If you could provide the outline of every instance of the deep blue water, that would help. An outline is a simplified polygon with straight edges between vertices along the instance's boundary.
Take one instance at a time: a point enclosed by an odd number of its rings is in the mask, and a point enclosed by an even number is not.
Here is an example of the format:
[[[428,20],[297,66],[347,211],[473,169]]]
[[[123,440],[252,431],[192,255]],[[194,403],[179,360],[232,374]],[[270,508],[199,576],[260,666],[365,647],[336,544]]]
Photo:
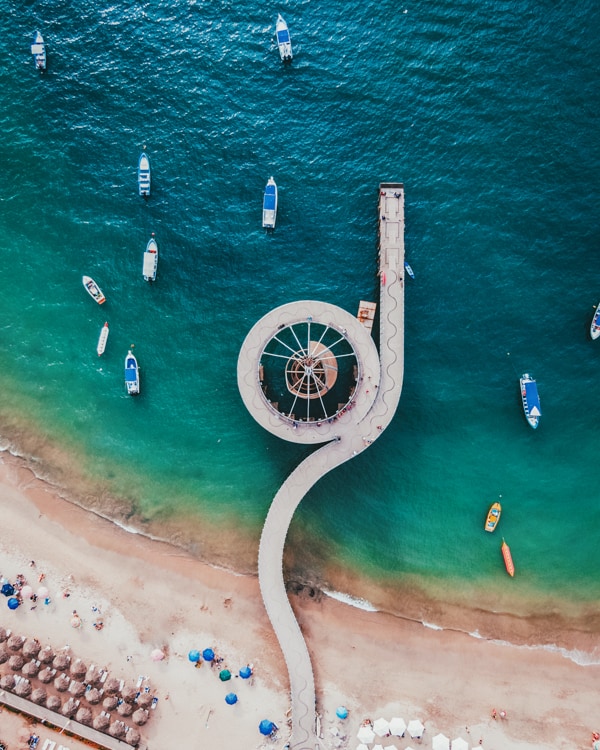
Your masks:
[[[600,346],[588,336],[593,307],[600,300],[598,183],[600,142],[597,128],[600,6],[588,0],[567,5],[543,2],[342,3],[333,12],[307,0],[271,8],[247,2],[156,2],[99,4],[45,1],[0,4],[0,165],[1,420],[4,443],[49,463],[60,461],[63,481],[77,464],[97,483],[97,493],[119,496],[136,506],[135,524],[162,523],[182,513],[195,518],[196,552],[221,563],[251,568],[262,519],[279,485],[306,453],[263,432],[244,410],[236,385],[237,354],[248,329],[272,307],[295,299],[323,299],[355,313],[360,299],[376,299],[376,192],[380,181],[403,181],[406,191],[406,249],[417,278],[406,290],[405,380],[399,411],[391,427],[367,452],[322,480],[302,503],[289,535],[289,569],[336,587],[344,569],[399,590],[409,582],[440,596],[472,594],[476,606],[491,607],[490,590],[510,609],[513,596],[536,607],[540,596],[593,604],[600,595],[600,566],[597,553],[600,497],[598,370]],[[488,506],[501,494],[504,510],[500,532],[512,547],[518,576],[511,582],[503,571],[498,539],[481,531]],[[527,370],[537,378],[544,415],[537,433],[526,425],[520,406],[517,376]],[[262,190],[271,173],[280,187],[277,229],[268,237],[261,228]],[[131,343],[141,364],[142,394],[136,401],[125,396],[122,361]],[[292,65],[281,65],[272,34],[278,10],[288,20],[295,54]],[[142,253],[153,230],[161,247],[157,283],[151,287],[142,280]],[[153,163],[153,194],[146,204],[137,195],[136,166],[143,147]],[[28,48],[38,28],[48,45],[48,71],[38,75]],[[93,276],[108,297],[101,309],[83,291],[81,274]],[[97,359],[95,344],[105,319],[112,328],[104,357]],[[211,540],[202,536],[203,521],[211,521]],[[93,506],[98,498],[88,492],[80,501]]]

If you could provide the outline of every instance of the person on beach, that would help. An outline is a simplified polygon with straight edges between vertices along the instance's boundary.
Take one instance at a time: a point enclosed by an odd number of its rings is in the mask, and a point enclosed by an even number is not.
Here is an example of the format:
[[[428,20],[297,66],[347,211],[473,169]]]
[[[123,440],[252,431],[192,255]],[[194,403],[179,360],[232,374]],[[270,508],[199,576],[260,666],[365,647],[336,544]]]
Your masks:
[[[491,714],[492,719],[496,720],[497,718],[497,713],[495,708],[493,708]]]

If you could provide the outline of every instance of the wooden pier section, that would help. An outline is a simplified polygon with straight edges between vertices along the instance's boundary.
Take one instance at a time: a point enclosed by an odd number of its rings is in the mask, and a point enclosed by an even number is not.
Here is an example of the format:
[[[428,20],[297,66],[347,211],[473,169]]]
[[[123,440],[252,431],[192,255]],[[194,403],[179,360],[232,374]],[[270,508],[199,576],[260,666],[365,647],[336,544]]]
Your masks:
[[[370,333],[372,331],[377,305],[376,303],[364,301],[360,301],[357,318],[365,327]]]

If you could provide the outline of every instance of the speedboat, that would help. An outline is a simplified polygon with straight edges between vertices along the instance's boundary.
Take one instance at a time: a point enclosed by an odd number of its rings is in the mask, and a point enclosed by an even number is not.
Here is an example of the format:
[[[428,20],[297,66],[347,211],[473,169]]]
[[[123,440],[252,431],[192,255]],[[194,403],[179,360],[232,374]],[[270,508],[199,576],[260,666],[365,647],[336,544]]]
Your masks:
[[[293,56],[290,36],[287,24],[281,15],[282,14],[278,14],[276,25],[276,37],[280,55],[282,61],[286,62],[291,61]]]
[[[137,360],[130,349],[125,358],[125,381],[128,395],[138,395],[140,391],[139,378],[139,369]]]
[[[33,43],[31,46],[31,52],[33,56],[36,69],[43,72],[46,68],[46,49],[44,40],[41,33],[37,31],[34,37]]]
[[[158,246],[153,233],[152,236],[148,243],[144,253],[143,264],[143,276],[145,280],[150,282],[156,280],[157,267],[158,261]]]
[[[101,330],[98,341],[97,348],[97,353],[99,357],[104,353],[106,346],[107,339],[109,334],[109,326],[107,321],[105,323]]]
[[[495,529],[500,519],[501,513],[501,504],[498,502],[494,502],[491,506],[488,512],[484,528],[488,532],[493,532]]]
[[[151,188],[151,172],[149,159],[146,153],[142,152],[139,158],[138,169],[138,182],[139,194],[145,198],[150,196]]]
[[[600,335],[600,302],[595,311],[590,328],[590,334],[592,339],[597,339]]]
[[[274,229],[276,221],[278,193],[277,186],[272,176],[271,176],[268,181],[265,188],[263,200],[263,205],[262,224],[263,228]]]
[[[91,277],[83,275],[82,280],[83,284],[86,290],[95,301],[99,304],[103,304],[106,300],[105,296],[99,287]]]
[[[535,430],[538,426],[541,413],[541,408],[536,381],[529,374],[524,373],[520,379],[520,386],[523,409],[527,420],[530,426]]]

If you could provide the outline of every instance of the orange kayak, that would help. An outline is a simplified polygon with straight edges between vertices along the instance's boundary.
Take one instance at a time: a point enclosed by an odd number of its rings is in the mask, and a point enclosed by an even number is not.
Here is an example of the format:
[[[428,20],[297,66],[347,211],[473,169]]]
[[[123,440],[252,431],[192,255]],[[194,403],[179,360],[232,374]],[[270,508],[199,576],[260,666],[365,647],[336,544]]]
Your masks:
[[[503,538],[501,549],[507,573],[513,578],[515,571],[515,567],[512,558],[511,552],[509,547]]]

